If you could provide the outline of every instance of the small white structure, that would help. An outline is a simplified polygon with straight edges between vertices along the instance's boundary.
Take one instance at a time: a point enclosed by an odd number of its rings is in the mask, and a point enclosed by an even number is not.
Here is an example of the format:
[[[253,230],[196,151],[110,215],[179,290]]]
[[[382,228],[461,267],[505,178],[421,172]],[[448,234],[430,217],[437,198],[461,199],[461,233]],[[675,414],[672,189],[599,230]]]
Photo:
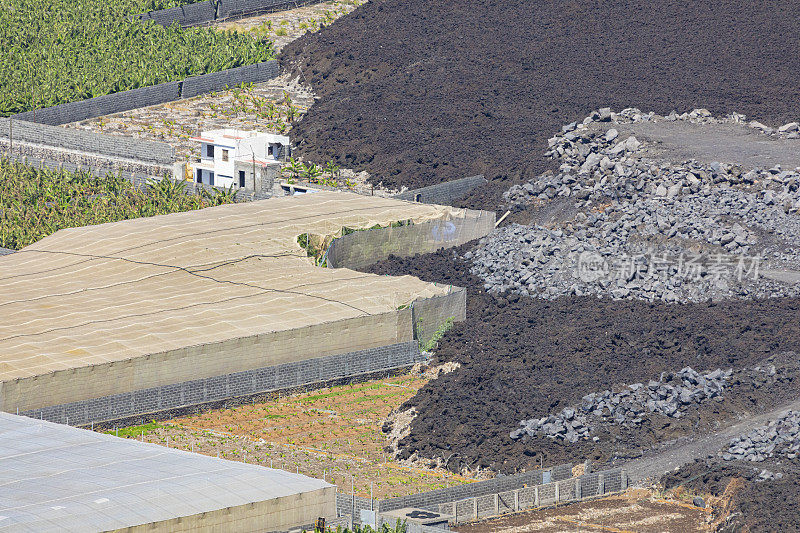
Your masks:
[[[198,183],[223,187],[233,186],[255,190],[271,189],[274,177],[278,175],[281,161],[285,161],[290,151],[289,137],[255,131],[243,131],[231,129],[217,129],[203,132],[201,136],[190,139],[200,142],[200,162],[192,164],[194,172],[194,180]]]

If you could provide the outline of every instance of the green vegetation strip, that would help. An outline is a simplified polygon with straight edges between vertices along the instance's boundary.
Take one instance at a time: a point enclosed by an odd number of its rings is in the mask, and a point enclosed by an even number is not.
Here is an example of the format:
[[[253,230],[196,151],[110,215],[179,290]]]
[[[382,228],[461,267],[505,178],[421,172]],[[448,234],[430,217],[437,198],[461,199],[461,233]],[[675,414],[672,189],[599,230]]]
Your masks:
[[[347,388],[342,388],[331,392],[312,395],[307,396],[300,399],[300,402],[304,403],[308,403],[320,400],[358,393],[390,387],[391,385],[383,383],[375,383],[377,384],[372,384]]]
[[[431,338],[426,342],[420,342],[420,350],[427,352],[433,352],[438,347],[438,343],[443,337],[454,325],[454,317],[448,317],[434,333]],[[418,323],[418,335],[421,337],[423,333],[421,318]]]
[[[234,202],[234,190],[208,192],[202,188],[198,194],[187,194],[186,183],[166,179],[138,188],[126,179],[112,175],[99,177],[87,172],[70,172],[40,168],[0,158],[0,247],[18,249],[37,241],[61,229],[192,210]]]
[[[272,44],[266,38],[229,31],[220,32],[204,28],[181,28],[176,25],[166,28],[148,21],[133,20],[131,16],[154,7],[164,7],[182,2],[142,0],[0,0],[0,90],[0,116],[8,116],[16,113],[182,79],[191,76],[257,63],[274,58]]]
[[[137,438],[144,434],[145,436],[149,433],[165,426],[154,421],[141,425],[125,427],[106,431],[104,432],[108,434],[113,434],[122,438]]]

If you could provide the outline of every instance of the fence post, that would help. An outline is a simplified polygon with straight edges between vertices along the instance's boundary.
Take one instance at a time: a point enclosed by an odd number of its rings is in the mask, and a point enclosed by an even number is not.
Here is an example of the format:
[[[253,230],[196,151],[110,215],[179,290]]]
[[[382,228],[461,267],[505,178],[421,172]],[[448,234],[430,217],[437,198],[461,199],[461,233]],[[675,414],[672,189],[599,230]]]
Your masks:
[[[604,477],[602,473],[598,473],[598,484],[597,495],[601,495],[605,493],[604,484]]]
[[[575,499],[580,500],[582,496],[582,481],[581,477],[577,477],[579,478],[576,478],[575,491]]]
[[[474,515],[475,519],[477,519],[479,518],[478,511],[478,501],[476,496],[474,499],[473,497]]]
[[[556,504],[559,502],[560,496],[560,483],[558,480],[555,484],[555,502]]]
[[[628,481],[625,469],[620,471],[621,483],[621,488],[623,491],[627,489]]]
[[[520,510],[519,505],[519,489],[514,490],[514,512],[518,512]]]
[[[540,504],[539,493],[539,487],[538,485],[534,487],[534,508],[538,508]]]
[[[495,515],[499,515],[499,494],[495,494],[494,497],[494,513]]]

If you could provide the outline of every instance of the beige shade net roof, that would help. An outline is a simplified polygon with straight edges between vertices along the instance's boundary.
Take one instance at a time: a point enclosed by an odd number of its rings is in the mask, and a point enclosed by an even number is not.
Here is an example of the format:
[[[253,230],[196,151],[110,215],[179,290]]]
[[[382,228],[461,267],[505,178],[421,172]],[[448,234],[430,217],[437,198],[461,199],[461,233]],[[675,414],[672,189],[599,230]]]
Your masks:
[[[0,381],[44,374],[48,372],[115,361],[202,344],[392,311],[416,299],[447,293],[447,289],[409,276],[391,277],[315,267],[297,241],[299,234],[338,235],[342,227],[365,228],[403,220],[422,221],[464,217],[465,210],[336,192],[321,193],[224,206],[176,214],[63,230],[14,254],[0,257],[0,314]]]

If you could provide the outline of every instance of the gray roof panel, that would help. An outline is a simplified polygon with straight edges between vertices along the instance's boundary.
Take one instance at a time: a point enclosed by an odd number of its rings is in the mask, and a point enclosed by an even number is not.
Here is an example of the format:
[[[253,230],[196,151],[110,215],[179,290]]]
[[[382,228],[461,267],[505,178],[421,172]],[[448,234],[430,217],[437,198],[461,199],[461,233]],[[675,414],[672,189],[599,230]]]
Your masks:
[[[161,446],[0,412],[0,531],[101,531],[160,521],[312,491],[333,486],[323,481],[275,469],[214,458]]]

